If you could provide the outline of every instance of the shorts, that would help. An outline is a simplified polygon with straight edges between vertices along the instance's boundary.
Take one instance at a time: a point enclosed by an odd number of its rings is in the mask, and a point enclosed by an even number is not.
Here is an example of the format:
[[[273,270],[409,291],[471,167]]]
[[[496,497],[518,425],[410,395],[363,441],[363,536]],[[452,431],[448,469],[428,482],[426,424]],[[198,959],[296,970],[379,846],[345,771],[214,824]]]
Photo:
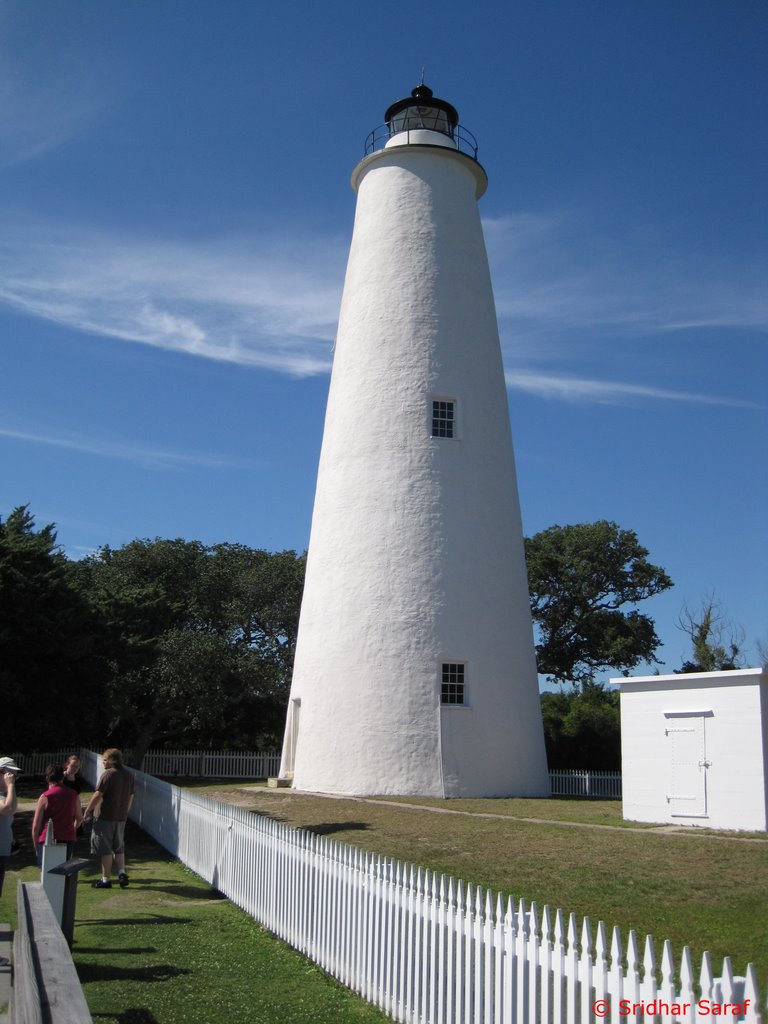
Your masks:
[[[100,856],[106,856],[110,854],[122,854],[124,850],[124,837],[125,821],[117,822],[94,818],[91,836],[91,853]]]

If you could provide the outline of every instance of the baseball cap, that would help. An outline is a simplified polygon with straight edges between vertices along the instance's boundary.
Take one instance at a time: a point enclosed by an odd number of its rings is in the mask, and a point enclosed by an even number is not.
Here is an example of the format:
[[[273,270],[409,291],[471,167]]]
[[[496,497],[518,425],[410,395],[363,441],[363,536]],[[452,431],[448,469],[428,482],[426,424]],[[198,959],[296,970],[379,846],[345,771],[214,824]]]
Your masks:
[[[20,767],[15,762],[13,758],[9,757],[0,757],[0,773],[7,772],[11,772],[20,773],[21,771]]]

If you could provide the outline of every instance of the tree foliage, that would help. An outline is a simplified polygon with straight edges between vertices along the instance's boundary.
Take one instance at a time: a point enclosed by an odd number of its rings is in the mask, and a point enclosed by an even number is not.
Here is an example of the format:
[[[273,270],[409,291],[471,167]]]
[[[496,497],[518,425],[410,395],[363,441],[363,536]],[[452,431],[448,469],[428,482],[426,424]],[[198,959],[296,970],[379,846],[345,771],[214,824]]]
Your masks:
[[[605,688],[598,684],[588,684],[583,688],[541,693],[541,703],[548,762],[551,769],[621,770],[621,747],[619,693]]]
[[[532,614],[538,635],[537,656],[539,672],[560,683],[584,684],[592,680],[596,672],[603,669],[626,671],[643,662],[655,662],[660,643],[653,620],[633,607],[638,603],[671,587],[672,581],[663,569],[648,562],[648,550],[641,546],[634,531],[622,529],[615,523],[603,520],[592,523],[550,527],[525,541]]]
[[[742,653],[744,638],[743,632],[727,620],[719,603],[715,598],[713,593],[704,598],[698,612],[691,611],[686,603],[677,622],[678,627],[689,636],[692,648],[692,657],[684,662],[678,673],[708,672],[736,669],[744,665]]]
[[[236,544],[205,545],[185,540],[136,540],[117,549],[106,547],[80,562],[69,561],[58,546],[53,524],[38,530],[27,507],[15,509],[0,526],[0,683],[3,695],[0,736],[2,749],[54,749],[72,741],[132,748],[136,761],[150,744],[213,745],[231,748],[274,746],[280,740],[291,675],[306,560],[292,551],[273,553]]]
[[[91,736],[97,730],[105,664],[102,657],[102,623],[77,588],[70,564],[59,548],[53,523],[38,529],[27,505],[15,508],[0,525],[0,687],[3,708],[0,717],[0,746],[4,749],[43,749]]]
[[[288,693],[303,582],[304,559],[291,552],[273,554],[241,545],[223,544],[207,547],[193,540],[136,540],[119,549],[104,548],[81,566],[81,582],[107,622],[112,643],[112,668],[108,685],[110,697],[109,731],[114,740],[132,748],[137,761],[151,744],[166,743],[262,746],[277,743]]]

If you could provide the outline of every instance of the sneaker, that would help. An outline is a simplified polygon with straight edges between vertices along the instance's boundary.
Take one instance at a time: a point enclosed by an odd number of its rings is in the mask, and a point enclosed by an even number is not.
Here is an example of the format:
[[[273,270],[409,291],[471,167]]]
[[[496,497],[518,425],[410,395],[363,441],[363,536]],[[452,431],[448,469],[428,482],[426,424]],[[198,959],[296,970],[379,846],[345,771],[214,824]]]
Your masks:
[[[111,880],[100,879],[92,883],[92,887],[96,889],[111,889],[112,885]]]
[[[120,872],[118,878],[119,884],[121,888],[126,888],[129,884],[129,876],[124,872]]]

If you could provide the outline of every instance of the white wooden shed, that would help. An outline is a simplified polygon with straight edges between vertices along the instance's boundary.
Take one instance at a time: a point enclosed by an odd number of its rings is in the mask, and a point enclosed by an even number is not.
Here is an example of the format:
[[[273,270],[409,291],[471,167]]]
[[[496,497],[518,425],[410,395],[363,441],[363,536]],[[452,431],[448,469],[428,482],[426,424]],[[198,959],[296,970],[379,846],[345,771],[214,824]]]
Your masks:
[[[768,829],[768,676],[765,669],[749,668],[720,672],[620,678],[610,680],[621,689],[623,817],[628,820],[756,831]]]

